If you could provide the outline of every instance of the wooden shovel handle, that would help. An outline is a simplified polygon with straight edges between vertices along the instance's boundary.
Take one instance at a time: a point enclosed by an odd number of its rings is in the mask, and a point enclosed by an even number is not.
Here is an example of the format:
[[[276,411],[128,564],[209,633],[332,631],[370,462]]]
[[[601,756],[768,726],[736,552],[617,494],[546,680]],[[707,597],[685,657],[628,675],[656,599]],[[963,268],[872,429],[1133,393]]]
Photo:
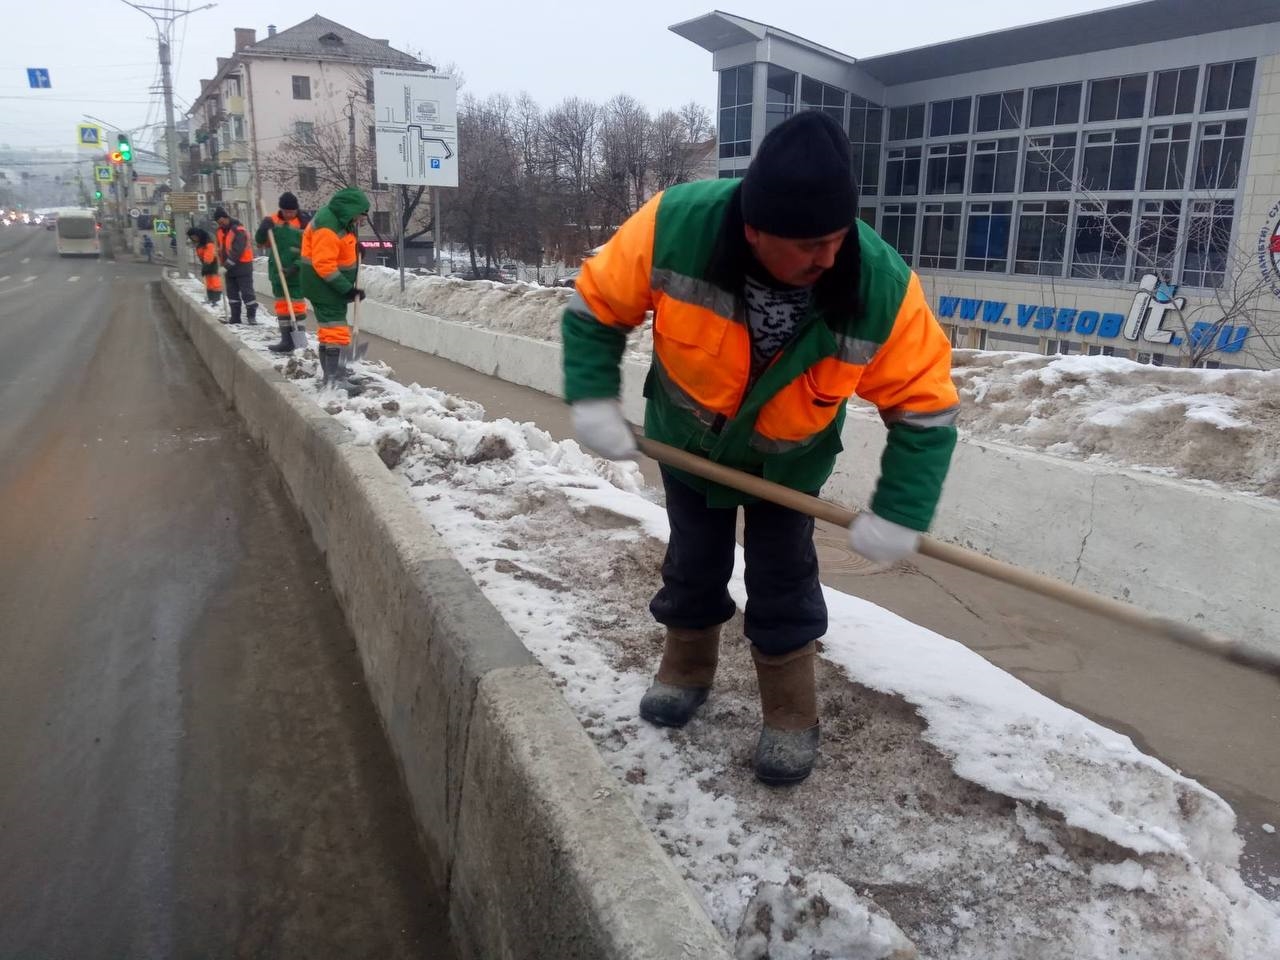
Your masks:
[[[1228,639],[1171,619],[1155,616],[1127,603],[1092,593],[1056,579],[1027,570],[962,547],[921,536],[918,550],[920,554],[1128,624],[1152,631],[1166,638],[1280,677],[1280,656],[1255,646]],[[854,511],[637,434],[637,445],[642,452],[658,462],[757,497],[843,527],[849,526],[858,514]]]

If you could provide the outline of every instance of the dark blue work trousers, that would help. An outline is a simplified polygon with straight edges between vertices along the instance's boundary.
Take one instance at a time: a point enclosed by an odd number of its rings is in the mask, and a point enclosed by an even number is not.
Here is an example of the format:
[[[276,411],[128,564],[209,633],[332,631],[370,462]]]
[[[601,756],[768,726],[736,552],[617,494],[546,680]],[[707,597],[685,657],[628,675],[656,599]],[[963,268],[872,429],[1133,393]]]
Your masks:
[[[800,512],[759,500],[745,506],[744,544],[747,603],[745,610],[745,635],[764,655],[786,654],[826,634],[827,611],[820,584],[816,551],[813,542],[814,520]],[[705,495],[663,469],[662,473],[671,535],[662,567],[663,585],[650,602],[650,611],[658,622],[671,627],[699,629],[729,621],[737,608],[726,587],[733,572],[737,507],[708,507]]]

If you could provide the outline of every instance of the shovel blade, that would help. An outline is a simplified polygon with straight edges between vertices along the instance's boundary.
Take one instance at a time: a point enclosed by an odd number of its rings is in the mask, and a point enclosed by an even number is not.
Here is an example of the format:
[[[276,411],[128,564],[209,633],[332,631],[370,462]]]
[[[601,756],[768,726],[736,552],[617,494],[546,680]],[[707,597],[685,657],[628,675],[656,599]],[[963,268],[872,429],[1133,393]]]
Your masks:
[[[352,362],[363,360],[368,351],[369,343],[366,341],[355,345],[351,358]]]
[[[290,336],[293,347],[298,350],[305,350],[308,346],[305,328],[299,327],[290,328]]]

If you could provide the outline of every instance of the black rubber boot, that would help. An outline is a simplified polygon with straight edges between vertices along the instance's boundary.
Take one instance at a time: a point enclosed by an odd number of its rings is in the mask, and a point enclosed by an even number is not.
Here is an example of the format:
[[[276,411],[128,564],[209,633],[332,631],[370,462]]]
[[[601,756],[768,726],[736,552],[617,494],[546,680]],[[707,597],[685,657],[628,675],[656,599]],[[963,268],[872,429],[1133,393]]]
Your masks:
[[[707,698],[717,665],[721,626],[699,629],[668,628],[662,660],[656,678],[639,703],[641,719],[660,726],[679,727],[686,725]]]
[[[209,292],[207,296],[208,303],[213,306],[217,306],[220,302],[221,294],[218,292]]]
[[[268,350],[275,353],[291,353],[294,349],[294,345],[291,333],[292,328],[289,318],[281,316],[278,320],[281,339],[278,343],[269,345]]]
[[[252,301],[247,304],[247,324],[252,325],[257,325],[256,315],[258,306],[257,301]]]
[[[342,348],[335,346],[319,346],[319,352],[324,378],[321,388],[333,387],[343,391],[350,397],[359,396],[363,391],[362,387],[350,381],[348,372],[343,365]]]
[[[241,312],[242,306],[240,301],[233,299],[229,301],[230,311],[230,317],[228,321],[229,324],[241,324]]]
[[[754,758],[754,770],[757,778],[766,785],[780,786],[796,784],[808,777],[816,760],[820,738],[816,701],[815,678],[816,643],[811,642],[798,649],[782,655],[764,655],[753,644],[752,655],[755,663],[761,699],[763,723]]]

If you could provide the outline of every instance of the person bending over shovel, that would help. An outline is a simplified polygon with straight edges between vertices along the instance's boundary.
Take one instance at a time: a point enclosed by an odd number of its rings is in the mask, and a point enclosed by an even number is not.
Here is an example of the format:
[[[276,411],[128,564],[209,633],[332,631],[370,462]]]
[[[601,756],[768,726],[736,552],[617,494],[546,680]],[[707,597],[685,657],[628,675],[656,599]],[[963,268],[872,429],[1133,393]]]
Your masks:
[[[955,444],[958,397],[950,377],[950,346],[925,300],[918,278],[893,249],[860,220],[847,137],[835,121],[814,110],[790,117],[765,137],[743,180],[709,180],[673,186],[649,201],[584,265],[562,320],[565,389],[578,439],[606,459],[635,459],[638,449],[619,402],[619,364],[627,333],[653,311],[653,358],[645,389],[645,436],[814,495],[834,469],[847,400],[854,394],[877,405],[889,432],[871,510],[858,515],[849,532],[853,550],[876,562],[894,562],[909,556],[931,522]],[[640,702],[641,717],[657,725],[683,727],[706,699],[716,668],[721,627],[736,611],[727,587],[733,568],[737,506],[745,505],[746,629],[758,679],[764,721],[754,756],[755,774],[765,784],[795,784],[810,775],[820,741],[814,679],[816,642],[828,629],[810,517],[664,466],[662,472],[671,534],[651,612],[667,631],[658,675]]]
[[[349,187],[338,190],[314,216],[303,233],[301,249],[301,269],[302,293],[310,302],[316,317],[318,348],[325,384],[334,383],[351,388],[345,378],[342,351],[351,345],[351,330],[347,320],[347,305],[366,296],[355,284],[358,266],[357,227],[371,205],[368,198],[359,188]]]

